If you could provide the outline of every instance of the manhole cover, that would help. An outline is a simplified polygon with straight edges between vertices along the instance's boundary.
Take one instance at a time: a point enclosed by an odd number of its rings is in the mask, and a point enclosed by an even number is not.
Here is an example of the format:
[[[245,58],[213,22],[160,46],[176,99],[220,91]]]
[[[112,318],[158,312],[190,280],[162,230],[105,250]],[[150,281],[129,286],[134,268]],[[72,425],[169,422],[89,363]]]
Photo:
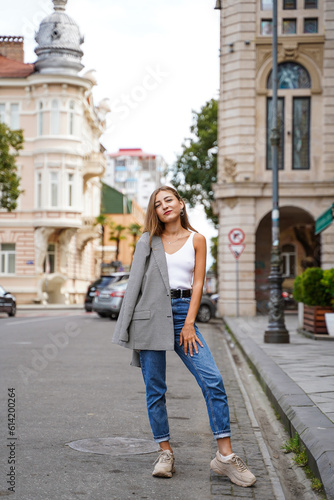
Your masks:
[[[125,455],[132,455],[153,453],[159,451],[159,445],[153,441],[141,439],[118,437],[113,438],[109,437],[107,438],[92,438],[75,441],[65,444],[78,451],[99,454],[105,454],[114,456]]]

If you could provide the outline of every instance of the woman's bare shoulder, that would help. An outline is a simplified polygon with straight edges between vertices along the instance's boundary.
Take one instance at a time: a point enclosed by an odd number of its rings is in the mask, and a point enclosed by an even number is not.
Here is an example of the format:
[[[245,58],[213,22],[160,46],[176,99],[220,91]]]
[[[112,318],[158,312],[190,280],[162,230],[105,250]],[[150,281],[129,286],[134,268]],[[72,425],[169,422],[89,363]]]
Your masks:
[[[203,235],[199,233],[195,233],[193,239],[195,247],[197,245],[203,246],[201,245],[206,245],[206,239]]]

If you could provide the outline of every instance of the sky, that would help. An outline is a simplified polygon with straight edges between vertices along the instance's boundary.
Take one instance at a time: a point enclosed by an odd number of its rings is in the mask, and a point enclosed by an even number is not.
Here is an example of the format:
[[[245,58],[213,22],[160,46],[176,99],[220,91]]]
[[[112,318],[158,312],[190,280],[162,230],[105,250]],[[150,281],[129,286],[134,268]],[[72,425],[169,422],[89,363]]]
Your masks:
[[[106,131],[100,140],[109,152],[114,152],[121,148],[141,148],[147,152],[162,155],[170,167],[181,150],[184,139],[189,137],[193,110],[198,111],[212,97],[218,98],[219,86],[219,11],[214,10],[215,0],[68,0],[66,11],[78,24],[85,40],[81,47],[84,53],[82,61],[85,67],[81,73],[94,69],[97,83],[93,91],[95,104],[108,97],[111,107]],[[0,0],[0,35],[19,35],[25,37],[25,62],[36,61],[34,36],[42,19],[53,11],[52,0]],[[216,234],[215,230],[206,222],[202,206],[190,211],[192,224],[208,238]]]

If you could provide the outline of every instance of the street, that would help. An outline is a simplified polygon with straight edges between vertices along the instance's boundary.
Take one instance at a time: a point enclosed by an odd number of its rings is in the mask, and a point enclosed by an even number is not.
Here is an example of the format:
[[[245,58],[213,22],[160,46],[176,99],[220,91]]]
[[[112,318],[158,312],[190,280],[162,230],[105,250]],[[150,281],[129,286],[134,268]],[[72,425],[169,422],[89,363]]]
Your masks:
[[[240,355],[234,348],[231,352],[218,320],[199,326],[209,345],[223,375],[230,406],[233,450],[246,461],[257,477],[254,487],[246,489],[234,485],[226,478],[210,473],[209,464],[216,450],[210,429],[203,397],[196,383],[174,353],[168,353],[168,387],[167,400],[173,446],[176,458],[176,472],[171,480],[153,478],[151,474],[157,453],[134,454],[145,443],[154,448],[146,410],[144,387],[140,370],[130,366],[131,352],[110,343],[115,322],[86,313],[79,309],[68,310],[54,310],[22,311],[14,318],[0,315],[1,371],[1,473],[0,496],[11,495],[20,500],[70,500],[79,498],[125,500],[132,498],[149,499],[211,500],[226,498],[250,498],[259,500],[299,498],[309,500],[315,497],[302,473],[280,449],[285,438],[263,393]],[[88,440],[96,453],[79,451],[68,445],[79,440]],[[106,438],[129,438],[124,454],[111,440],[108,449]]]

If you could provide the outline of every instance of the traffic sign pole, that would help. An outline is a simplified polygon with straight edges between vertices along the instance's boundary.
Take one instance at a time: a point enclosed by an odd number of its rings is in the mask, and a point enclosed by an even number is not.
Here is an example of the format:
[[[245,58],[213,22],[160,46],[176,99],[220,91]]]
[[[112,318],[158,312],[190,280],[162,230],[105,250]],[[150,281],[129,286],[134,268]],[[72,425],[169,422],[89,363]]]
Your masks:
[[[230,250],[234,256],[236,260],[236,317],[239,317],[239,258],[245,248],[245,244],[243,242],[245,238],[245,234],[242,230],[238,228],[234,228],[229,232],[228,237],[231,244],[229,246]]]
[[[239,261],[240,260],[236,259],[236,316],[238,319],[239,315]]]

